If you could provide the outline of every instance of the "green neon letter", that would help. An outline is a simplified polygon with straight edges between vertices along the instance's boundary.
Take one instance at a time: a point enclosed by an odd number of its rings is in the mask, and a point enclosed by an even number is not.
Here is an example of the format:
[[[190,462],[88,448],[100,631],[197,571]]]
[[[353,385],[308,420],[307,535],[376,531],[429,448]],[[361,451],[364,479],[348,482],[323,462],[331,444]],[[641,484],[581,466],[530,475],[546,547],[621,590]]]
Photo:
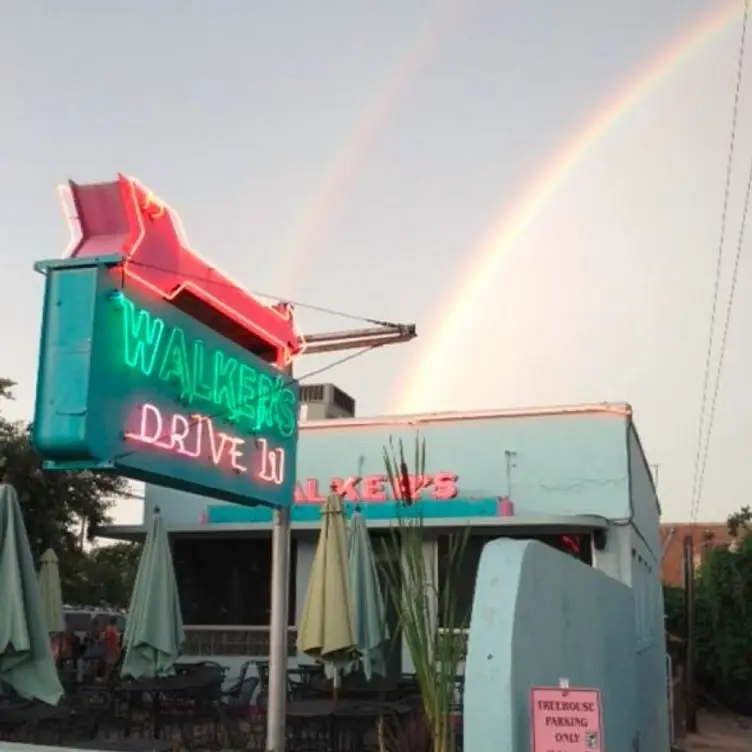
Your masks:
[[[213,391],[211,383],[206,377],[207,363],[207,359],[205,343],[201,340],[196,340],[192,343],[193,355],[193,371],[192,392],[193,396],[209,401],[213,401]]]
[[[236,371],[239,364],[235,358],[226,356],[222,350],[216,350],[214,354],[214,366],[213,401],[217,406],[226,408],[230,420],[236,420],[237,416],[236,381]]]
[[[274,426],[273,415],[272,410],[273,406],[272,381],[268,375],[259,372],[257,380],[257,403],[255,425],[255,430],[261,430],[265,428],[270,428]]]
[[[238,416],[249,420],[255,428],[256,420],[257,386],[257,374],[256,370],[246,365],[241,363],[238,370],[237,412]]]
[[[289,438],[294,434],[297,422],[296,405],[295,395],[292,390],[285,388],[281,388],[278,393],[276,398],[275,421],[278,429],[282,437]]]
[[[161,380],[168,382],[172,380],[177,380],[181,388],[181,398],[190,400],[192,396],[192,382],[184,332],[180,327],[174,327],[171,332],[161,365],[159,376]]]
[[[124,359],[127,366],[131,368],[140,368],[144,375],[149,376],[153,371],[157,354],[164,330],[164,321],[144,310],[136,307],[127,297],[122,297],[124,344]]]

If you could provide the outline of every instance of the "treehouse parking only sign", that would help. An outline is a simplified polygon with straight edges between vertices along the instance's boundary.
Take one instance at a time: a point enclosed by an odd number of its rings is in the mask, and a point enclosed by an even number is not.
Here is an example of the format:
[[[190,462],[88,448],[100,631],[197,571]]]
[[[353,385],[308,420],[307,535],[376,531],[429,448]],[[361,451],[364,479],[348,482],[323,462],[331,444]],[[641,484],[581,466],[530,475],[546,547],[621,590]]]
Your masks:
[[[602,732],[602,724],[600,694],[599,690],[594,689],[546,687],[534,687],[531,693],[532,752],[604,752]]]

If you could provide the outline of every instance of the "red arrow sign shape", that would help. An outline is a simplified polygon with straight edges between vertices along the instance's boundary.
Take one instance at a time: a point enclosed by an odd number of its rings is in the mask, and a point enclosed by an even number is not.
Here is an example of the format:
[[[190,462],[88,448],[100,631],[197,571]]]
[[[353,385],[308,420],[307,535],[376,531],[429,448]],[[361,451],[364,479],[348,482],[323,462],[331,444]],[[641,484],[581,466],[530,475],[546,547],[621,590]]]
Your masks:
[[[124,256],[124,274],[131,280],[145,287],[260,356],[280,367],[287,365],[293,357],[303,351],[305,343],[295,330],[291,307],[284,303],[266,305],[246,291],[202,257],[189,245],[177,213],[135,179],[121,175],[114,182],[81,185],[71,182],[60,191],[63,203],[71,203],[74,217],[67,215],[71,228],[72,241],[66,256],[85,257],[119,254]]]

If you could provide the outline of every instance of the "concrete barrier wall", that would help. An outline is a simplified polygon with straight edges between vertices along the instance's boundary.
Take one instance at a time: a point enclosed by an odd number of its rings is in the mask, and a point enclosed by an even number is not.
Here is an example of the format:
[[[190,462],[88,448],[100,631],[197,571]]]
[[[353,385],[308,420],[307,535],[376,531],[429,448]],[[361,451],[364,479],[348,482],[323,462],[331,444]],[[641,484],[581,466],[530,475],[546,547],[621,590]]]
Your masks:
[[[464,713],[464,752],[531,752],[530,691],[535,686],[557,687],[563,679],[571,686],[601,690],[604,741],[602,747],[610,752],[664,752],[660,745],[640,734],[637,727],[636,648],[634,601],[630,588],[568,556],[535,541],[499,540],[488,544],[482,555],[475,591],[465,675]]]

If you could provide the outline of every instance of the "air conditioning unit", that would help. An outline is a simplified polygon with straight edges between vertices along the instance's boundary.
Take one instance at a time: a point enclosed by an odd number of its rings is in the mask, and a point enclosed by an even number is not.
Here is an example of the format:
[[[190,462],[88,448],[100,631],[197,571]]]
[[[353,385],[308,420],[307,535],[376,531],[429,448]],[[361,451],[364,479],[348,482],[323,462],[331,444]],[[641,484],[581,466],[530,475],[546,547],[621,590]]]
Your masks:
[[[308,420],[322,420],[354,417],[356,404],[354,399],[332,383],[326,384],[307,384],[301,387],[300,397],[301,403],[300,422]]]

